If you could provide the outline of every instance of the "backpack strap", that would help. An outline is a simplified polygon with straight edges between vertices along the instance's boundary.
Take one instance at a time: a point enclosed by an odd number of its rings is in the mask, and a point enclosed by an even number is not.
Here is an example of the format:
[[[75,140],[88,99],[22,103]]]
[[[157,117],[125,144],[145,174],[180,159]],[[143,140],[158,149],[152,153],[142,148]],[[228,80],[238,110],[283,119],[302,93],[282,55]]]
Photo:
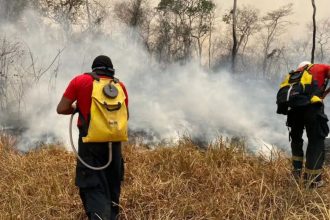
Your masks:
[[[311,67],[313,67],[314,64],[308,64],[310,65],[306,65],[304,69],[305,70],[309,71]]]
[[[328,78],[327,78],[324,84],[324,91],[322,97],[323,100],[330,92],[330,86],[328,89],[327,87],[329,80]]]
[[[326,78],[322,89],[324,90],[322,91],[325,91],[329,89],[330,88],[327,88],[329,80],[329,78]]]
[[[113,77],[113,82],[115,83],[119,83],[121,81],[117,78]]]
[[[95,72],[88,72],[84,74],[86,74],[92,76],[94,80],[99,81],[100,79],[99,75]]]
[[[320,88],[319,89],[318,82],[314,79],[313,79],[312,83],[313,87],[313,90],[311,96],[312,94],[311,101],[312,103],[319,102],[320,102],[322,98],[324,93],[324,89]],[[314,64],[310,64],[305,66],[303,71],[307,71],[308,73],[312,75],[309,70],[314,66]]]
[[[111,78],[114,83],[119,83],[120,81],[119,79],[110,74],[103,73],[101,74],[102,73],[90,72],[86,72],[88,73],[84,73],[93,77],[93,79],[98,81],[100,80],[100,76],[105,76]]]

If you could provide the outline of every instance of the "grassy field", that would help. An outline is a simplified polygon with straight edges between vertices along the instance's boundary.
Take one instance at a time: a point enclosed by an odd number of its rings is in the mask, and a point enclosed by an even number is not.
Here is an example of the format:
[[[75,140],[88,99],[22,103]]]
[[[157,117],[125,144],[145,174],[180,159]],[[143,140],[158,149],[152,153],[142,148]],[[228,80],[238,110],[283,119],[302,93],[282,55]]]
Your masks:
[[[308,190],[294,181],[290,175],[290,160],[280,152],[273,152],[272,157],[268,158],[249,154],[242,143],[220,140],[206,150],[197,149],[188,139],[182,139],[175,147],[162,147],[152,150],[132,144],[124,146],[124,152],[126,171],[121,199],[122,213],[121,219],[261,219],[330,219],[330,186],[329,182],[330,172],[329,166],[325,168],[325,179],[329,185],[316,190]],[[22,154],[14,150],[15,141],[13,137],[1,135],[0,140],[0,219],[85,219],[84,213],[77,189],[74,185],[74,174],[75,156],[60,146],[44,146],[26,154]]]

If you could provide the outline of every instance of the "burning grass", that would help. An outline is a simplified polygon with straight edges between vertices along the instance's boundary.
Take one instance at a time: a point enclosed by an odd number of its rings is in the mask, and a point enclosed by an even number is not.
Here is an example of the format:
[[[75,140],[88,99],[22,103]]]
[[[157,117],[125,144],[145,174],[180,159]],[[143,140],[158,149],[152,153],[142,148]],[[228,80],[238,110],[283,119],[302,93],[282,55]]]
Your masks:
[[[206,150],[197,149],[190,140],[182,139],[178,145],[170,148],[159,148],[152,150],[134,145],[126,145],[124,152],[126,163],[126,173],[121,195],[122,219],[330,219],[330,183],[325,187],[315,190],[307,190],[296,184],[290,176],[290,161],[281,153],[276,151],[270,159],[262,156],[254,156],[246,152],[242,143],[238,142],[228,142],[221,140]],[[75,159],[73,154],[58,146],[49,146],[37,149],[26,154],[22,154],[14,150],[14,140],[7,136],[0,136],[0,143],[0,219],[85,219],[77,189],[74,185],[74,169]],[[325,177],[328,183],[330,172],[327,166]]]

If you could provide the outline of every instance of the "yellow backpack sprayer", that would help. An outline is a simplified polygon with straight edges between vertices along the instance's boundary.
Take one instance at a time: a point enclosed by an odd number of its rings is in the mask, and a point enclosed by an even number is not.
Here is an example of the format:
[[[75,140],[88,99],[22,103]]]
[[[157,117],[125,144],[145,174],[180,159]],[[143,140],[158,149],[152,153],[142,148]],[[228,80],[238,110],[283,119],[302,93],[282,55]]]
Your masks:
[[[115,78],[101,78],[94,72],[86,74],[91,75],[94,79],[93,83],[92,100],[90,112],[90,119],[86,136],[82,138],[83,143],[96,142],[109,142],[109,160],[104,166],[98,167],[94,167],[86,163],[78,154],[73,142],[72,133],[72,123],[75,112],[71,115],[69,129],[71,147],[81,163],[87,167],[94,170],[100,170],[104,169],[110,165],[112,158],[112,146],[110,142],[128,141],[127,129],[128,121],[128,114],[125,102],[126,97],[124,92],[119,83],[119,80]]]

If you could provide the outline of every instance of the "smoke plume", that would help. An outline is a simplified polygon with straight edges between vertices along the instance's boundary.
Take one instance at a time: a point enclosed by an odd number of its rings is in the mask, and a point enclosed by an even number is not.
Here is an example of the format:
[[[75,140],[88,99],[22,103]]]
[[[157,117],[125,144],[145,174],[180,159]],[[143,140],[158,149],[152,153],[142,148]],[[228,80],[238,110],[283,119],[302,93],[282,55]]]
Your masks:
[[[1,37],[22,43],[22,48],[26,54],[13,62],[20,61],[25,68],[26,72],[24,76],[28,80],[35,71],[45,72],[40,78],[38,82],[30,82],[24,88],[24,92],[20,115],[25,128],[19,148],[25,150],[34,147],[33,143],[43,140],[68,142],[68,127],[69,117],[56,115],[56,106],[70,80],[78,74],[90,71],[93,59],[97,56],[103,54],[111,57],[118,78],[125,83],[129,94],[130,119],[129,126],[131,131],[143,131],[152,135],[153,141],[170,140],[175,140],[182,135],[187,134],[194,138],[210,141],[219,136],[233,136],[246,137],[248,144],[252,149],[274,145],[284,148],[288,145],[287,130],[285,126],[285,117],[276,114],[276,108],[275,99],[277,86],[265,79],[253,79],[247,74],[233,76],[225,70],[210,72],[199,66],[198,62],[193,60],[185,65],[173,64],[165,67],[158,64],[148,55],[143,46],[124,32],[120,32],[111,35],[97,36],[87,33],[80,36],[74,36],[69,40],[64,40],[64,35],[59,27],[55,25],[47,25],[32,12],[27,12],[29,19],[24,21],[26,29],[21,29],[22,25],[1,24]],[[14,100],[11,105],[16,106],[18,102]],[[2,115],[2,122],[8,116]]]

